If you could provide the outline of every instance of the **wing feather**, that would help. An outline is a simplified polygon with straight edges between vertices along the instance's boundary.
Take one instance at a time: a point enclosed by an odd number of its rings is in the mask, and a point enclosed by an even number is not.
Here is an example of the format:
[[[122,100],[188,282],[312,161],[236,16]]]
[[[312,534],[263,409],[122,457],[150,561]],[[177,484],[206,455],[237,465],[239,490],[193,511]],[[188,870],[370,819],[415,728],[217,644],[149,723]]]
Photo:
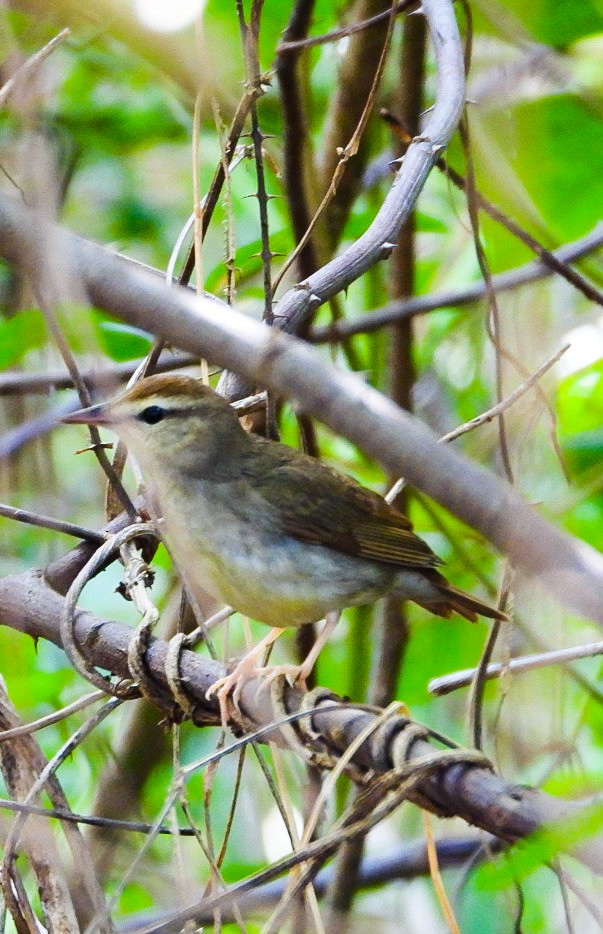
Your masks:
[[[442,563],[425,542],[414,533],[411,521],[392,506],[380,495],[363,487],[352,478],[339,473],[316,460],[283,445],[278,445],[278,457],[273,457],[265,473],[254,478],[254,486],[284,532],[303,541],[322,545],[349,554],[404,567],[432,568]],[[267,443],[254,435],[255,444]],[[276,453],[273,441],[272,452]]]

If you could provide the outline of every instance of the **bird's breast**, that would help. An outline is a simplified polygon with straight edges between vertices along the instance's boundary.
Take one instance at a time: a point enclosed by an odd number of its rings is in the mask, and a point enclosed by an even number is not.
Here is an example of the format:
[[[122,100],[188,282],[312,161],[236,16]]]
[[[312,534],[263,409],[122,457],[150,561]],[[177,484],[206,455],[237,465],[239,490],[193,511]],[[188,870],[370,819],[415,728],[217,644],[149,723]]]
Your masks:
[[[388,590],[394,571],[384,565],[340,553],[323,546],[305,543],[281,533],[253,509],[241,510],[241,502],[219,501],[195,495],[188,504],[173,497],[163,504],[163,537],[188,588],[202,590],[254,619],[273,626],[295,626],[321,619],[328,611],[375,600]]]

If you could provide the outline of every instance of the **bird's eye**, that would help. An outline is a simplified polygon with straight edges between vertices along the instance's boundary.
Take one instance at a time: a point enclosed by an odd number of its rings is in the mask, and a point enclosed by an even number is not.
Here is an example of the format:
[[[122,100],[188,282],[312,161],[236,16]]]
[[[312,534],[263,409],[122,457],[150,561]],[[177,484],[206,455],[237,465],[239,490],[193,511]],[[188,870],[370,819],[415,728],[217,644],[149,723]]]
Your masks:
[[[141,411],[138,416],[139,419],[149,425],[153,425],[161,421],[165,417],[166,413],[165,409],[157,405],[151,405]]]

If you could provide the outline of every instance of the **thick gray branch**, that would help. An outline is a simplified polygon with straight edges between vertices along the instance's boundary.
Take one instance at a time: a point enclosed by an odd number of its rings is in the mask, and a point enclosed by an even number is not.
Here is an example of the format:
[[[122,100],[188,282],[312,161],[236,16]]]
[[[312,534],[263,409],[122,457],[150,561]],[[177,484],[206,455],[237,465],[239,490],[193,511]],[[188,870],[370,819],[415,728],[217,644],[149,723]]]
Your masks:
[[[359,278],[378,262],[389,257],[397,241],[401,227],[410,214],[428,175],[435,162],[455,131],[463,109],[465,92],[464,65],[459,34],[452,4],[447,0],[427,0],[422,5],[422,12],[426,18],[435,57],[437,82],[435,101],[420,135],[409,146],[391,189],[368,229],[340,254],[287,292],[275,307],[274,327],[291,334],[300,333],[318,307]],[[242,382],[240,372],[224,373],[219,384],[220,392],[231,401],[253,391],[253,386]]]
[[[421,804],[444,816],[457,815],[507,841],[513,841],[531,833],[542,825],[580,815],[580,803],[562,801],[537,790],[509,784],[480,763],[466,762],[441,766],[437,773],[425,779],[419,790]],[[61,647],[60,623],[64,599],[48,586],[40,572],[31,571],[0,580],[0,623],[38,638],[46,638]],[[127,625],[103,619],[81,609],[76,614],[74,635],[80,650],[91,663],[125,679],[129,676],[127,653],[132,631]],[[344,753],[354,739],[375,721],[376,713],[351,704],[322,701],[314,709],[311,725],[335,757]],[[196,704],[194,720],[199,723],[220,723],[216,698],[205,699],[207,688],[224,672],[221,665],[185,649],[180,657],[179,671],[188,696]],[[387,722],[361,745],[351,761],[359,770],[384,773],[399,765],[396,750],[408,723],[405,717],[396,716]],[[240,702],[248,730],[270,726],[280,712],[273,709],[270,694],[253,679],[244,686]],[[167,642],[152,638],[144,660],[154,684],[168,692],[166,673]],[[596,839],[582,843],[573,851],[596,871],[603,872],[603,855]],[[410,762],[432,753],[435,749],[426,739],[416,738],[405,755]],[[285,706],[289,713],[300,710],[304,694],[290,687],[284,696]],[[288,742],[278,727],[263,735],[282,744]]]
[[[390,191],[370,226],[361,237],[339,255],[282,297],[276,309],[276,326],[290,333],[296,333],[318,306],[343,289],[362,275],[378,261],[389,256],[402,225],[412,209],[434,162],[456,129],[464,104],[464,69],[459,36],[452,5],[446,0],[427,0],[422,5],[427,21],[436,61],[437,75],[436,100],[421,134],[409,147]]]
[[[340,371],[310,346],[251,320],[225,306],[217,311],[215,302],[193,296],[185,289],[169,289],[155,277],[131,267],[105,250],[76,237],[56,225],[49,224],[17,202],[0,197],[0,254],[22,268],[38,264],[49,237],[57,252],[79,272],[92,304],[105,309],[131,324],[149,330],[174,345],[209,359],[272,389],[277,395],[290,399],[377,459],[391,474],[405,476],[410,484],[425,492],[484,535],[520,569],[536,578],[565,605],[603,624],[603,558],[596,550],[556,529],[531,507],[506,483],[438,441],[420,421],[398,407],[353,374]]]

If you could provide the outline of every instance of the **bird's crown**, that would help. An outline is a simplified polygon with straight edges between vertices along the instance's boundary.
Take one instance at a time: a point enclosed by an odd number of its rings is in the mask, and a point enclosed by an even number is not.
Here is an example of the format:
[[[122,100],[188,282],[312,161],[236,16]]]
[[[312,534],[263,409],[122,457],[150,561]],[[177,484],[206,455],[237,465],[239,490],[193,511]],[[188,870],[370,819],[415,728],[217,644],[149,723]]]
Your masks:
[[[164,401],[181,402],[188,405],[197,401],[210,398],[216,398],[214,391],[199,380],[189,376],[156,374],[139,381],[122,395],[121,399],[134,403],[139,401],[143,402],[156,401],[160,396]]]

